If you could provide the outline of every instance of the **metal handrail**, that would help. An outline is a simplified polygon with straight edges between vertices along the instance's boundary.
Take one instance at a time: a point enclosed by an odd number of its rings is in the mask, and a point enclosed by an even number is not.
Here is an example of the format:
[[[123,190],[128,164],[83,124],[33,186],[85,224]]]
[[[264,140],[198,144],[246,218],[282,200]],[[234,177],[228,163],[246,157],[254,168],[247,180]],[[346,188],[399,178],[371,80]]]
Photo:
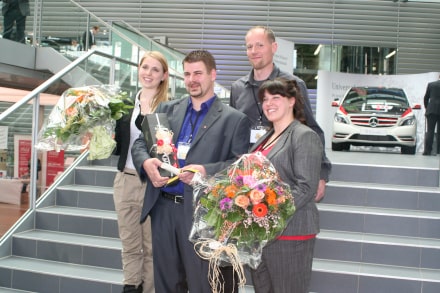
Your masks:
[[[78,58],[44,82],[10,107],[0,114],[0,122],[25,104],[33,100],[33,117],[32,121],[33,125],[38,125],[39,118],[40,94],[42,93],[65,75],[75,68],[81,63],[93,55],[98,55],[109,58],[112,62],[110,63],[113,65],[110,71],[110,76],[114,76],[114,65],[116,61],[128,64],[137,67],[136,63],[128,61],[122,58],[116,57],[97,50],[91,50]],[[31,162],[29,190],[29,209],[34,210],[36,206],[37,184],[37,153],[35,150],[35,144],[37,140],[38,131],[37,127],[33,127],[32,130]]]
[[[122,58],[116,57],[100,51],[98,50],[90,50],[88,52],[74,60],[74,61],[51,77],[20,100],[0,114],[0,121],[1,121],[17,109],[27,103],[38,94],[40,94],[50,87],[53,83],[57,81],[76,67],[82,62],[87,59],[92,55],[99,55],[117,61],[131,65],[137,67],[137,64]]]

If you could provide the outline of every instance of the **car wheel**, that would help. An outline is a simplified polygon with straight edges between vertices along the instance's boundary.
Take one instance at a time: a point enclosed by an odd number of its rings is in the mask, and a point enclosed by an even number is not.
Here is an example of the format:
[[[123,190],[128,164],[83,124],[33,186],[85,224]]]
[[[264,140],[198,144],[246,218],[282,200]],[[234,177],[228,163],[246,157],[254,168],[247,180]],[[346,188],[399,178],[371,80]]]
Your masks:
[[[416,152],[416,146],[410,147],[405,146],[401,146],[401,154],[415,154]]]
[[[338,151],[349,150],[350,146],[350,144],[344,143],[333,143],[332,141],[332,150],[334,151]]]

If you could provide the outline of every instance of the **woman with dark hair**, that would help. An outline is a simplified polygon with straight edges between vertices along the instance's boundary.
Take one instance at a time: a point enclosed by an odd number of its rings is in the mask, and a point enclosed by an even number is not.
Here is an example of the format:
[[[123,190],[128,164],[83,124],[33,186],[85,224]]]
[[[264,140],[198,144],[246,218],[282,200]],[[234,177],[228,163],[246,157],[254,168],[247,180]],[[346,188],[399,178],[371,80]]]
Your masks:
[[[260,293],[296,293],[309,292],[309,286],[311,275],[313,254],[316,235],[319,231],[319,217],[314,197],[320,177],[321,161],[323,153],[323,148],[320,138],[314,131],[304,124],[305,120],[302,99],[296,81],[278,78],[264,82],[259,89],[258,95],[264,113],[272,125],[272,129],[259,139],[250,151],[263,153],[271,162],[279,173],[281,179],[290,186],[295,203],[296,210],[282,234],[263,249],[262,261],[257,269],[251,271],[255,292]]]

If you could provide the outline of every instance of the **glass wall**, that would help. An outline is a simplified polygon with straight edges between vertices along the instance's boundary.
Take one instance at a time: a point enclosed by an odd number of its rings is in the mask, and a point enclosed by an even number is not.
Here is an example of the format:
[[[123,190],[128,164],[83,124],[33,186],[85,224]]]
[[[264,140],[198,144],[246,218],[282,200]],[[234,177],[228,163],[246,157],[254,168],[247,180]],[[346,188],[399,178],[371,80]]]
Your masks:
[[[381,75],[396,74],[396,48],[373,47],[357,46],[331,45],[323,45],[295,44],[295,54],[296,60],[294,68],[294,74],[302,78],[310,89],[317,89],[317,76],[318,70],[324,70],[338,72],[366,74],[376,74]]]

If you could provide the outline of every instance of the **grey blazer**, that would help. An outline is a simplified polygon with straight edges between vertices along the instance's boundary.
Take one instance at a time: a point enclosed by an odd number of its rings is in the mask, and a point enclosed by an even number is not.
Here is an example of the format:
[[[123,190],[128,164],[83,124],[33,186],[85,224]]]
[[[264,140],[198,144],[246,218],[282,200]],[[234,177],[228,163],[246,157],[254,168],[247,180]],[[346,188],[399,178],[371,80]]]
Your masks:
[[[217,172],[225,168],[238,158],[242,154],[246,153],[249,145],[250,127],[250,123],[246,115],[224,104],[216,97],[201,125],[193,141],[189,152],[187,153],[186,164],[200,164],[204,166],[208,175],[213,175]],[[154,206],[159,196],[160,189],[154,187],[151,183],[142,166],[144,161],[150,157],[147,151],[146,145],[143,135],[134,142],[132,149],[133,161],[141,179],[148,181],[142,212],[141,221],[144,221]],[[171,129],[174,133],[173,139],[175,144],[178,137],[187,110],[189,97],[160,104],[156,111],[158,113],[166,113],[170,124]],[[193,192],[191,186],[185,185],[184,190],[184,207],[186,227],[189,234],[192,225],[193,203]]]
[[[314,199],[320,177],[321,161],[323,153],[323,147],[319,136],[310,128],[302,124],[298,120],[294,120],[288,127],[268,154],[267,157],[273,164],[280,176],[282,180],[290,186],[294,199],[296,210],[291,220],[282,235],[304,235],[319,233],[319,217],[317,208]],[[273,134],[273,129],[259,139],[250,150],[252,152],[268,137]]]

